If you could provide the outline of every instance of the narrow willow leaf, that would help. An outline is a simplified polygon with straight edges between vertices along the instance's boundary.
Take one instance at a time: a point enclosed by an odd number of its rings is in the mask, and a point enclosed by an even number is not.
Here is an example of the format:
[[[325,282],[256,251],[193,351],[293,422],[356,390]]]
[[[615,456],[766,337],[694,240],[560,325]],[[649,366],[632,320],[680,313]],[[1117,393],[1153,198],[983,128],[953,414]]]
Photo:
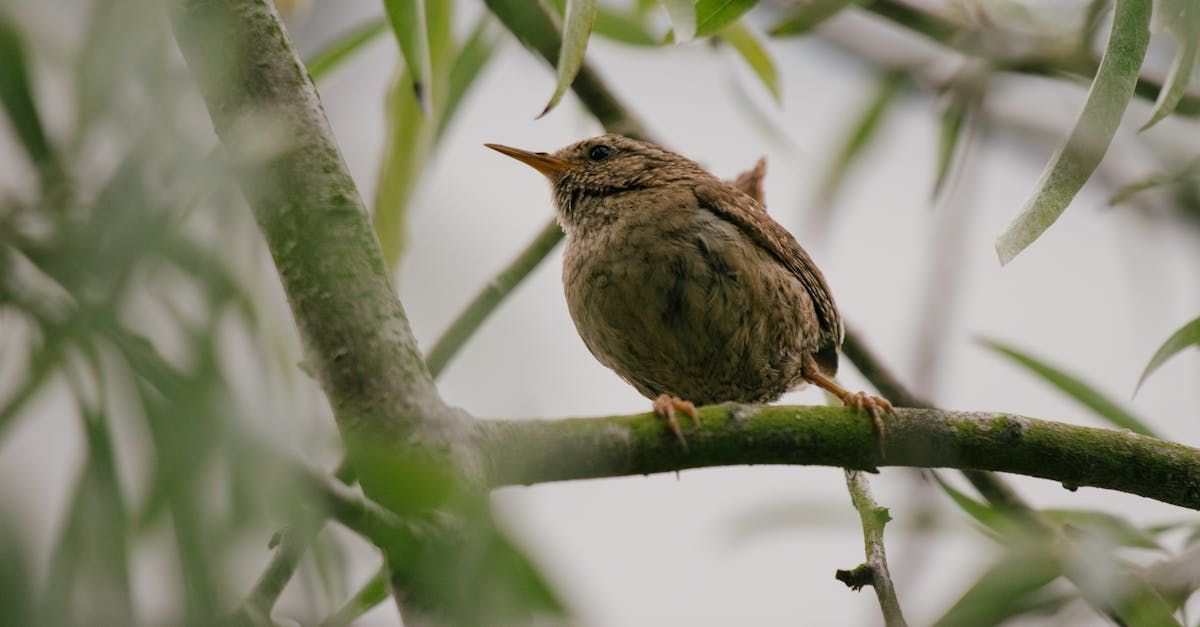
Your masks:
[[[16,26],[0,14],[0,65],[0,101],[3,105],[17,135],[33,163],[42,171],[52,168],[56,162],[54,153],[47,139],[34,101],[25,54],[25,45]]]
[[[959,490],[947,482],[935,471],[930,471],[933,477],[940,487],[960,509],[985,528],[998,536],[1009,534],[1013,528],[1012,521],[1007,518],[1005,513],[984,502],[975,499]]]
[[[742,15],[756,4],[758,0],[697,0],[695,5],[696,27],[695,37],[701,37],[713,34],[737,21]]]
[[[401,258],[406,240],[405,226],[408,220],[408,204],[434,145],[438,119],[442,114],[442,105],[446,101],[450,59],[453,3],[432,4],[426,16],[427,43],[430,51],[432,81],[428,82],[426,91],[433,102],[433,110],[425,113],[410,95],[415,88],[413,77],[408,71],[399,71],[386,97],[387,132],[375,196],[373,221],[388,267],[394,269]]]
[[[1058,219],[1101,161],[1116,131],[1136,85],[1149,40],[1150,0],[1117,0],[1112,29],[1104,55],[1089,92],[1085,106],[1066,142],[1052,159],[1022,211],[997,240],[996,248],[1001,264],[1007,264],[1034,241]]]
[[[770,36],[794,36],[806,34],[826,20],[836,15],[849,6],[862,4],[867,0],[809,0],[796,8],[783,20],[769,31]]]
[[[1006,357],[1029,370],[1077,401],[1090,409],[1103,419],[1114,426],[1152,437],[1160,437],[1141,420],[1082,380],[1030,355],[997,341],[981,338],[980,343],[996,353]]]
[[[464,96],[493,55],[497,43],[498,30],[490,16],[485,13],[481,17],[466,41],[459,49],[455,56],[450,71],[446,99],[439,117],[436,138],[440,138],[449,124],[453,119]]]
[[[955,96],[940,115],[939,126],[938,151],[936,172],[932,195],[937,197],[945,185],[956,154],[962,142],[962,133],[971,106],[965,99]]]
[[[310,74],[314,81],[319,80],[364,47],[368,43],[372,41],[386,29],[388,23],[383,19],[376,19],[355,27],[340,35],[315,53],[305,62]]]
[[[405,60],[409,74],[413,77],[410,81],[411,88],[424,113],[432,114],[432,93],[430,84],[432,79],[432,68],[424,0],[384,0],[387,15]]]
[[[1164,119],[1174,111],[1184,95],[1191,78],[1200,44],[1200,6],[1194,1],[1182,2],[1181,12],[1171,29],[1178,46],[1175,58],[1164,82],[1164,88],[1160,91],[1150,118],[1139,130],[1144,131]]]
[[[631,15],[602,6],[600,6],[597,15],[594,32],[608,39],[622,43],[638,46],[660,46],[663,38],[654,33],[642,17],[635,15]]]
[[[1066,525],[1099,533],[1120,546],[1159,550],[1165,550],[1163,546],[1148,532],[1138,528],[1124,518],[1107,512],[1094,510],[1052,509],[1040,510],[1052,521],[1061,526]]]
[[[1159,348],[1150,360],[1138,381],[1135,394],[1149,376],[1168,360],[1189,346],[1200,345],[1200,317],[1189,322],[1172,334]]]
[[[782,97],[778,74],[775,63],[762,43],[745,25],[739,22],[729,25],[720,31],[719,37],[733,47],[746,62],[771,94],[776,103],[780,103]]]
[[[982,625],[996,625],[1016,616],[1021,609],[1050,583],[1059,577],[1063,571],[1061,560],[1049,547],[1036,545],[1011,548],[979,578],[965,594],[935,623],[936,627],[974,627]]]
[[[583,62],[587,45],[597,14],[597,0],[567,0],[565,11],[563,36],[557,64],[557,81],[555,90],[544,110],[538,117],[543,116],[556,106],[573,82]]]
[[[886,111],[894,100],[905,79],[903,72],[887,72],[881,76],[875,92],[864,109],[860,112],[834,159],[818,193],[816,204],[819,211],[823,211],[822,220],[826,218],[834,197],[841,186],[847,172],[874,136]]]
[[[1111,206],[1121,204],[1127,201],[1136,194],[1149,189],[1179,183],[1197,177],[1200,173],[1200,155],[1188,161],[1183,167],[1175,171],[1153,175],[1145,179],[1128,184],[1117,190],[1107,203]]]
[[[695,0],[658,0],[669,16],[672,27],[666,38],[666,43],[684,43],[694,38],[696,29],[696,23]]]

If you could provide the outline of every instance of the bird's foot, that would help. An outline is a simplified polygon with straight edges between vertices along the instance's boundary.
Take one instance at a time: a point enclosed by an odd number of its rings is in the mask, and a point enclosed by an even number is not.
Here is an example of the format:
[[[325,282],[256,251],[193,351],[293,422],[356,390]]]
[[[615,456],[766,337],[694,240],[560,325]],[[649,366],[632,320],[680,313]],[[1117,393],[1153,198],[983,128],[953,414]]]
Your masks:
[[[860,413],[866,413],[871,416],[876,431],[882,442],[885,431],[885,427],[882,418],[884,414],[895,416],[895,410],[889,401],[881,397],[870,395],[862,391],[852,393],[848,392],[841,398],[843,405],[854,408]]]
[[[668,427],[674,434],[686,452],[689,448],[680,426],[676,413],[681,412],[689,416],[696,427],[700,425],[699,416],[696,408],[693,403],[664,393],[658,396],[653,402],[653,409],[654,413],[665,420]]]

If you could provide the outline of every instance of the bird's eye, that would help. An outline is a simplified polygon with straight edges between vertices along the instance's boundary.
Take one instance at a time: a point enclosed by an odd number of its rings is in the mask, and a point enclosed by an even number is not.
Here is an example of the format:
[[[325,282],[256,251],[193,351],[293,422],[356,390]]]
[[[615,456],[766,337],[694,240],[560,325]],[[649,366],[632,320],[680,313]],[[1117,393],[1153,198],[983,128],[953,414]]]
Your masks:
[[[598,145],[591,148],[588,152],[588,158],[593,161],[601,161],[610,157],[613,153],[613,149],[606,145]]]

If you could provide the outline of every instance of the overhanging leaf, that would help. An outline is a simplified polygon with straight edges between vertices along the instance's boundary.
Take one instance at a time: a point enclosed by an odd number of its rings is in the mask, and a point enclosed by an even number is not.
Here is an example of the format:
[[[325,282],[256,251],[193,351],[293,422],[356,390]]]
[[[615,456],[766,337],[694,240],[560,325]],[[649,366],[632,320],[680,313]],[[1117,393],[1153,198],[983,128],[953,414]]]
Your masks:
[[[33,97],[25,55],[25,47],[17,27],[0,15],[0,64],[0,101],[4,106],[16,134],[35,165],[44,171],[55,163],[54,153],[46,137]]]
[[[781,89],[778,78],[778,73],[774,62],[760,40],[744,25],[740,22],[731,24],[720,31],[719,37],[732,46],[746,62],[771,94],[777,104],[781,101]]]
[[[901,72],[887,72],[880,76],[876,90],[865,108],[861,110],[833,160],[818,193],[816,203],[818,210],[822,212],[822,220],[826,219],[833,199],[841,186],[847,172],[873,138],[885,114],[904,82],[906,76]]]
[[[428,115],[432,113],[433,107],[431,86],[432,68],[424,0],[384,0],[385,9],[403,55],[408,72],[412,78],[410,82],[411,88],[424,113]]]
[[[1172,334],[1159,348],[1152,357],[1140,377],[1135,390],[1135,394],[1149,376],[1169,359],[1187,347],[1200,344],[1200,317],[1189,322]]]
[[[756,4],[758,0],[699,0],[695,3],[696,37],[701,37],[713,34],[738,20],[742,15]]]
[[[1049,584],[1061,575],[1063,568],[1060,557],[1046,545],[1032,544],[1014,548],[1006,553],[984,573],[960,599],[934,624],[938,627],[975,627],[985,625],[996,625],[1015,616]]]
[[[797,7],[788,16],[769,31],[770,36],[795,36],[805,34],[826,20],[837,14],[847,7],[853,5],[862,4],[866,0],[810,0]]]
[[[1123,203],[1136,194],[1149,189],[1179,183],[1197,177],[1200,173],[1200,155],[1193,158],[1178,170],[1171,172],[1156,174],[1145,179],[1130,183],[1122,187],[1109,199],[1108,203],[1111,207]]]
[[[1083,110],[1066,142],[1050,161],[1033,194],[1020,213],[996,241],[996,248],[1001,264],[1006,264],[1031,244],[1057,220],[1099,164],[1116,132],[1136,85],[1149,40],[1150,0],[1117,0],[1112,28],[1106,50],[1091,87]]]
[[[587,45],[597,14],[597,0],[567,0],[564,16],[564,25],[563,36],[557,63],[557,80],[555,90],[544,110],[539,116],[543,116],[556,106],[573,82],[583,62]]]
[[[980,343],[994,352],[1010,359],[1029,370],[1094,412],[1112,425],[1152,437],[1160,437],[1141,420],[1098,391],[1092,386],[1064,371],[1017,349],[994,340],[981,339]]]
[[[306,66],[314,81],[319,80],[359,50],[366,44],[372,41],[386,29],[387,21],[383,19],[376,19],[350,29],[337,37],[314,54],[306,62]]]
[[[1139,130],[1144,131],[1171,114],[1175,109],[1182,98],[1190,81],[1200,45],[1200,6],[1193,0],[1184,0],[1174,3],[1161,1],[1155,11],[1162,13],[1173,13],[1164,17],[1169,20],[1168,28],[1176,40],[1178,48],[1174,60],[1157,99],[1150,118]]]

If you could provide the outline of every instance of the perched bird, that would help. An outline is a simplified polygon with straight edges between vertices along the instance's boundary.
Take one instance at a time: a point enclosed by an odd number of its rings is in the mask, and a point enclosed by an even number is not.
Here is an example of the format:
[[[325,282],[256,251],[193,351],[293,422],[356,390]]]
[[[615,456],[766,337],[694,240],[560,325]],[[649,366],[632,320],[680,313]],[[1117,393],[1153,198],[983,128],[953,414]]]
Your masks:
[[[689,159],[649,143],[611,134],[576,142],[550,155],[493,144],[487,146],[533,167],[550,179],[558,221],[567,235],[562,278],[570,314],[583,341],[594,356],[649,398],[684,447],[686,442],[675,414],[682,411],[699,424],[695,405],[728,402],[769,402],[809,381],[830,392],[846,403],[870,414],[882,435],[881,414],[893,412],[885,399],[847,391],[834,381],[844,328],[824,276],[792,235],[769,216],[760,201],[764,162],[732,183],[722,182]]]

